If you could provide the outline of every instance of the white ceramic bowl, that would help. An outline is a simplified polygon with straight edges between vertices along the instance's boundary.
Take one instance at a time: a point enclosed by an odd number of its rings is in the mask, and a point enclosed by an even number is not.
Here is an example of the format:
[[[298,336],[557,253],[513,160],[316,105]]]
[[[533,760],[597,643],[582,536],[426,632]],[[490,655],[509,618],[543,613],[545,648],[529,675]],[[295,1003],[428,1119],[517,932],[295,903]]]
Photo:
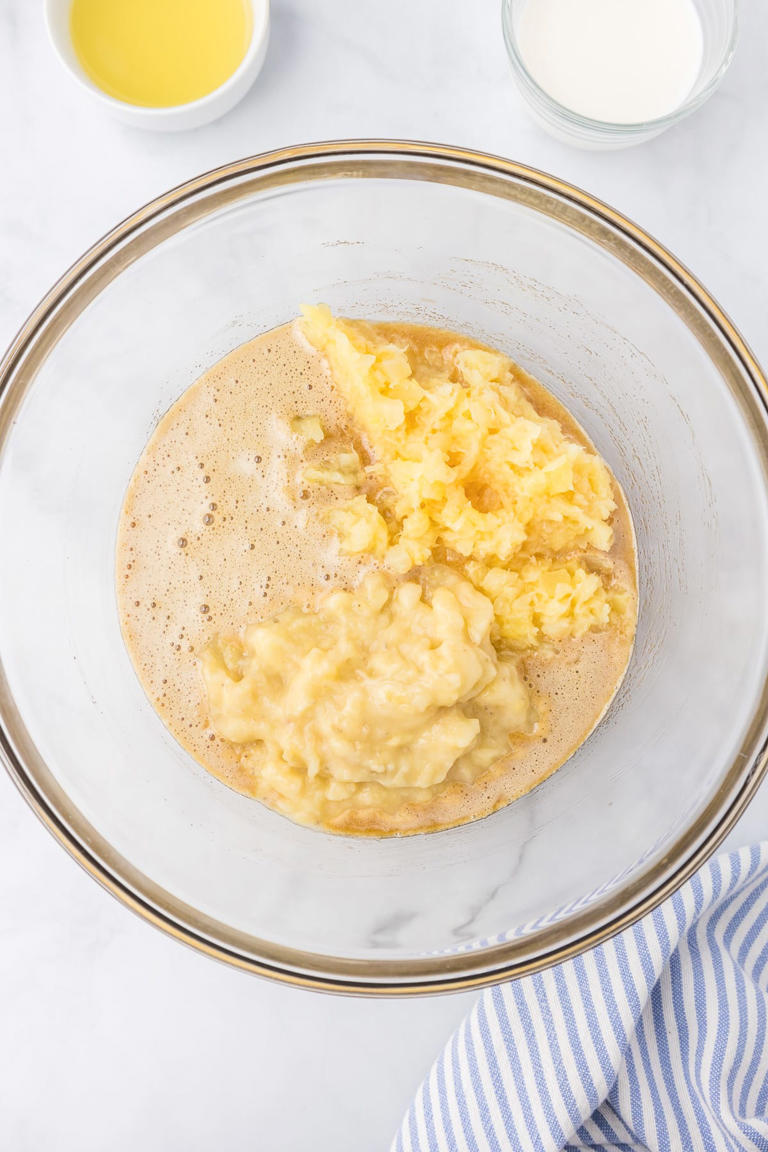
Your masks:
[[[217,119],[233,108],[247,93],[261,69],[267,52],[269,33],[269,0],[249,0],[252,9],[253,31],[248,49],[239,67],[224,83],[200,99],[182,104],[163,107],[146,107],[119,100],[106,93],[89,78],[81,66],[74,49],[69,31],[69,17],[72,0],[45,0],[45,15],[50,41],[57,56],[70,75],[104,107],[121,120],[134,126],[153,130],[168,131],[196,128]]]

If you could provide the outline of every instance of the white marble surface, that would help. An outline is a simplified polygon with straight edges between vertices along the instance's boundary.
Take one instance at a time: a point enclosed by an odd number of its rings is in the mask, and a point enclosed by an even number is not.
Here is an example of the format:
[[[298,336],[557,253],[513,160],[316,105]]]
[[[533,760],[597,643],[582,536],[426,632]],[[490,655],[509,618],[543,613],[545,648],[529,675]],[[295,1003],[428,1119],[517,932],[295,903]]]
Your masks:
[[[686,261],[725,306],[763,361],[767,362],[764,187],[768,176],[768,77],[764,65],[768,9],[757,0],[743,3],[741,45],[723,88],[704,110],[660,139],[630,153],[578,153],[543,136],[527,119],[510,80],[501,35],[497,0],[391,0],[385,5],[346,0],[273,0],[273,40],[264,72],[243,104],[218,123],[185,135],[146,135],[108,120],[59,69],[45,40],[41,2],[0,0],[0,344],[5,344],[45,289],[90,242],[147,199],[192,175],[237,157],[281,145],[337,137],[398,136],[461,144],[506,154],[582,185],[637,220]],[[465,995],[408,1002],[344,1000],[272,986],[210,962],[172,942],[127,913],[66,857],[0,774],[0,1147],[18,1152],[159,1152],[254,1149],[353,1152],[385,1148],[419,1078],[473,997]],[[768,833],[768,789],[764,789],[730,839],[734,847]]]

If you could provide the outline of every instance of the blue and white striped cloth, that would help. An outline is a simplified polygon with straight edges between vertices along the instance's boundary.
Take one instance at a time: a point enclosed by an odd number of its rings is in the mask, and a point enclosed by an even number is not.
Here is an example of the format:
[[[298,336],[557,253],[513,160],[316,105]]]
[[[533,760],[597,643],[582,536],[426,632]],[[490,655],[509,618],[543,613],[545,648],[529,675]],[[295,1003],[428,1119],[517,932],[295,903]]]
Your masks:
[[[593,951],[546,972],[485,991],[447,1045],[417,1095],[393,1144],[393,1152],[542,1152],[602,1149],[618,1152],[740,1152],[747,1149],[768,1152],[768,842],[716,858],[651,915]]]

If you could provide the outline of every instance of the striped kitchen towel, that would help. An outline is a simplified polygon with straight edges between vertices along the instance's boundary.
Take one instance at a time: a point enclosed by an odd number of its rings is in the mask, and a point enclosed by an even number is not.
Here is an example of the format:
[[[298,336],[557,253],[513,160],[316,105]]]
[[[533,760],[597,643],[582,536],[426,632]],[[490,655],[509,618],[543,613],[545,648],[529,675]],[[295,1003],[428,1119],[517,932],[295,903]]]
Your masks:
[[[714,859],[651,915],[596,949],[557,968],[485,991],[445,1048],[420,1089],[392,1146],[395,1152],[543,1152],[584,1149],[717,1152],[768,1151],[768,842]]]

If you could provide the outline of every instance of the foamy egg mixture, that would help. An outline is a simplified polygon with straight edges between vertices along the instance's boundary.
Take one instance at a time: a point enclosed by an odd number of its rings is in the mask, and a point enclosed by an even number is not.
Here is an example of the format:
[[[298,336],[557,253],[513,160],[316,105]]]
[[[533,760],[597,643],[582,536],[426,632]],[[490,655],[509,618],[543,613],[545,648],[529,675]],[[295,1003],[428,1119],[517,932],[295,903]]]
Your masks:
[[[484,816],[531,789],[560,766],[593,729],[616,691],[631,653],[636,617],[635,557],[630,516],[619,486],[576,422],[546,390],[505,356],[455,333],[419,326],[341,320],[319,307],[233,351],[192,385],[161,420],[136,467],[122,509],[117,546],[118,603],[125,642],[148,697],[178,741],[217,778],[297,821],[341,833],[385,835],[432,831]]]

